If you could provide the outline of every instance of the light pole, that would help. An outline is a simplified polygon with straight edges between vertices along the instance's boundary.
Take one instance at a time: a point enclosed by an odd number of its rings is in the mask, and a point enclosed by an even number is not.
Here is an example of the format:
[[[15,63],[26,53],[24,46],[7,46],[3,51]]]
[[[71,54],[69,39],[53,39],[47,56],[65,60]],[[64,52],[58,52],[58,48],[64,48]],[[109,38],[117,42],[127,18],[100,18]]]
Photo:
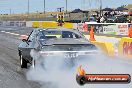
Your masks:
[[[10,9],[10,16],[12,13],[12,11],[10,7],[9,11]]]
[[[44,15],[45,13],[45,0],[44,0],[43,5],[44,11]]]
[[[83,9],[85,10],[85,2],[87,1],[83,0],[83,5],[84,5]]]
[[[28,1],[28,16],[29,14],[29,9],[30,11],[29,7],[30,3],[29,0]]]
[[[102,16],[102,0],[100,0],[100,16]]]
[[[66,14],[67,12],[67,3],[68,5],[67,0],[66,1]]]

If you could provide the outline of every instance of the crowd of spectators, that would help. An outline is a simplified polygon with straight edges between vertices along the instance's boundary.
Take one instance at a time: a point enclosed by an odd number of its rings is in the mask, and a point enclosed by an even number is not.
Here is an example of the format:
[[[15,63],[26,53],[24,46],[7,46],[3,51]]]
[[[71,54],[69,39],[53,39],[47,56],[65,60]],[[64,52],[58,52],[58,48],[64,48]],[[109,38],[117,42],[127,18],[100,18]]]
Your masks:
[[[106,12],[102,15],[104,16],[93,16],[95,19],[97,23],[130,23],[132,20],[132,18],[131,20],[132,17],[132,16],[131,16],[127,14],[122,14],[115,12]],[[131,18],[127,19],[129,18],[127,17],[131,17]]]

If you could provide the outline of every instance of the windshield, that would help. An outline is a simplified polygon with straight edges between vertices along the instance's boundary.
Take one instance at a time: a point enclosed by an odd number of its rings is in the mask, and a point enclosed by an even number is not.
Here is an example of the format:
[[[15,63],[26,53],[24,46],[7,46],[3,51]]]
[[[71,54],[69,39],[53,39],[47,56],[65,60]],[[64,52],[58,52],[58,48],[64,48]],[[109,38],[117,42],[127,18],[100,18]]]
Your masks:
[[[42,30],[44,31],[40,31],[38,35],[39,37],[39,39],[45,39],[58,38],[58,39],[61,38],[76,38],[74,39],[82,38],[81,34],[79,35],[73,32],[69,31],[63,31],[51,30],[53,31],[49,30]]]

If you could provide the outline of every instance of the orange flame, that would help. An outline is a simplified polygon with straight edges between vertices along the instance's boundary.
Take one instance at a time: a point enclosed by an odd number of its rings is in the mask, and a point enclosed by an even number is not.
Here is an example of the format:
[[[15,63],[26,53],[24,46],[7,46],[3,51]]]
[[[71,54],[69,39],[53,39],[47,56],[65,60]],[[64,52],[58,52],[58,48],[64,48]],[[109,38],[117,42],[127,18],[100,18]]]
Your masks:
[[[79,66],[78,69],[78,73],[79,75],[84,76],[86,73],[84,69],[83,70],[82,66]]]

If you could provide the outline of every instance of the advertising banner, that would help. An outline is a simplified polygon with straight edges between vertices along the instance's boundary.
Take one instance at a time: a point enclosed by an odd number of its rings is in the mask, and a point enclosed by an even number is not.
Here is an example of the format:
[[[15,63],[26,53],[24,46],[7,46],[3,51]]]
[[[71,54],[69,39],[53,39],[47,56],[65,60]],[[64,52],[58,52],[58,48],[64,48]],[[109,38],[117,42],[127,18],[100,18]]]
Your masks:
[[[116,24],[118,29],[117,34],[118,35],[128,35],[128,24]]]
[[[90,30],[92,25],[94,28],[94,32],[97,33],[98,33],[102,34],[103,32],[103,25],[101,24],[88,24],[89,26],[89,32]]]
[[[124,56],[128,58],[128,57],[132,59],[132,38],[126,37],[122,37],[119,43],[118,49],[119,53],[119,55],[124,57]]]
[[[103,33],[103,29],[102,24],[87,24],[87,32],[89,32],[91,30],[91,26],[95,27],[94,28],[94,32],[97,33]],[[78,29],[82,32],[84,32],[86,29],[84,29],[85,27],[84,28],[84,23],[78,23],[77,25],[77,29]]]
[[[82,33],[83,31],[83,23],[78,23],[77,25],[77,29],[79,29]]]
[[[116,25],[117,24],[112,24],[114,25],[103,25],[103,34],[107,34],[116,35],[118,29]]]
[[[88,25],[88,30],[90,31],[92,25],[94,27],[94,31],[95,33],[104,34],[118,35],[124,35],[124,36],[128,35],[128,29],[129,23],[90,23],[86,24]]]

